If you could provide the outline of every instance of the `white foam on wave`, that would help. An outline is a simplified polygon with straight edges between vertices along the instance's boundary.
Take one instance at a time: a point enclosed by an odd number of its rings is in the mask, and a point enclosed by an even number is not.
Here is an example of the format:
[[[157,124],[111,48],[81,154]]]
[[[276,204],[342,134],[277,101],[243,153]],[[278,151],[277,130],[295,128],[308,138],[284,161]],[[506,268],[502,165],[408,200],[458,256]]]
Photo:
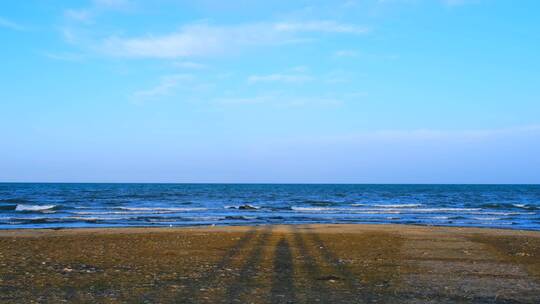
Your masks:
[[[98,217],[84,217],[70,216],[68,217],[64,217],[60,219],[64,219],[74,220],[91,221],[99,221],[114,220],[131,219],[129,218],[116,218]]]
[[[294,206],[290,208],[295,211],[302,212],[311,212],[309,213],[322,212],[332,213],[339,212],[344,212],[356,214],[400,214],[401,212],[400,210],[382,209],[362,209],[344,208],[322,207],[300,207]]]
[[[30,205],[18,204],[15,210],[18,211],[43,211],[50,210],[56,207],[56,205]]]
[[[209,210],[206,208],[132,208],[133,210],[129,210],[125,209],[125,211],[86,211],[72,212],[73,214],[82,215],[131,215],[157,214],[169,214],[183,212],[198,211],[202,211]],[[117,210],[119,208],[114,208]]]
[[[11,217],[7,216],[9,217],[3,217],[0,219],[5,220],[34,220],[47,219],[50,217],[44,216],[17,216]]]
[[[420,209],[414,209],[414,211],[427,212],[471,212],[483,210],[480,208],[422,208]]]
[[[380,214],[389,213],[454,213],[459,213],[466,212],[464,213],[478,212],[483,209],[477,208],[403,208],[405,207],[397,208],[361,208],[363,209],[356,208],[350,208],[328,207],[303,207],[293,206],[291,209],[295,211],[306,212],[326,211],[329,212],[336,211],[340,212],[341,211],[357,213],[382,213]]]
[[[135,212],[117,211],[86,211],[82,212],[72,212],[72,214],[81,215],[112,215],[117,214],[122,215],[137,214],[141,214],[141,212]],[[159,212],[155,212],[153,213],[158,213],[159,215]],[[160,212],[163,213],[168,213],[166,212]]]
[[[2,218],[2,220],[17,221],[26,221],[45,220],[49,220],[57,222],[68,221],[72,220],[81,221],[87,221],[110,220],[127,220],[131,217],[96,217],[76,216],[54,217],[44,216],[22,217],[8,217]]]
[[[531,210],[532,209],[537,209],[538,207],[533,205],[525,204],[513,204],[514,207],[519,208]]]
[[[173,212],[192,211],[198,211],[209,210],[206,208],[187,208],[167,207],[116,207],[113,209],[117,209],[131,211],[151,211],[149,212],[158,211],[169,211]]]
[[[371,206],[385,208],[410,208],[419,207],[423,205],[421,204],[376,204]]]
[[[433,217],[429,217],[429,219],[442,220],[446,220],[450,219],[446,216],[435,216]]]
[[[471,213],[469,214],[480,215],[488,215],[507,216],[513,216],[530,215],[534,215],[537,213],[533,212],[503,212],[489,211],[486,211],[482,212],[477,212]]]
[[[216,221],[224,219],[226,217],[212,216],[207,216],[191,217],[187,216],[189,217],[184,217],[182,218],[194,221],[198,221],[196,220],[203,221]]]
[[[502,218],[492,217],[474,217],[475,220],[484,221],[494,221],[499,220]]]
[[[294,206],[290,208],[295,211],[306,211],[310,212],[323,211],[351,211],[355,209],[352,209],[340,208],[322,207],[298,207]]]

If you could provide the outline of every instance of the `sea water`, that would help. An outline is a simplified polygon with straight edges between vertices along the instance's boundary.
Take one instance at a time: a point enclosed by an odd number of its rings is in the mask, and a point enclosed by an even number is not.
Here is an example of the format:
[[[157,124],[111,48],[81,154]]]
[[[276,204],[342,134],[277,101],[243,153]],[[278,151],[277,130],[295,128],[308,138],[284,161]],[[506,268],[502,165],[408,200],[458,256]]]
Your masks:
[[[142,226],[245,225],[335,223],[405,224],[447,226],[485,227],[540,230],[540,185],[372,185],[298,184],[92,184],[0,183],[0,229],[21,228],[121,227]]]

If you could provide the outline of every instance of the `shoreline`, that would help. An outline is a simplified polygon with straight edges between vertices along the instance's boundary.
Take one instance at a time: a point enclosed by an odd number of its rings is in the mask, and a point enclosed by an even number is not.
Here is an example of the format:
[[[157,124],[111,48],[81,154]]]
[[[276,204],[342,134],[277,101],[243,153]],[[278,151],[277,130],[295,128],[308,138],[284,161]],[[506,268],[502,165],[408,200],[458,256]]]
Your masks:
[[[487,303],[538,303],[540,299],[540,232],[519,230],[420,226],[404,225],[318,224],[313,225],[213,226],[159,228],[84,228],[53,230],[47,229],[0,230],[0,303],[17,303],[34,301],[48,303],[64,302],[85,303],[103,302],[112,303],[135,302],[186,303],[353,303],[360,302],[389,303],[459,303],[464,302]]]
[[[169,232],[191,230],[213,230],[217,231],[236,230],[242,230],[260,227],[268,227],[279,228],[308,226],[313,227],[326,227],[341,228],[345,232],[355,232],[353,228],[358,226],[361,230],[368,229],[379,229],[383,231],[401,229],[416,229],[439,230],[453,230],[461,232],[480,233],[488,233],[493,232],[513,234],[515,233],[536,236],[540,236],[540,230],[528,229],[499,228],[493,227],[428,225],[414,224],[398,224],[376,223],[369,224],[357,223],[344,224],[338,223],[314,223],[312,224],[267,224],[245,225],[211,225],[175,226],[171,227],[163,226],[122,226],[100,227],[72,227],[50,228],[22,228],[0,229],[0,237],[14,236],[31,236],[35,234],[42,234],[46,233],[52,236],[51,232],[56,232],[83,233],[113,233],[118,232],[122,233]]]

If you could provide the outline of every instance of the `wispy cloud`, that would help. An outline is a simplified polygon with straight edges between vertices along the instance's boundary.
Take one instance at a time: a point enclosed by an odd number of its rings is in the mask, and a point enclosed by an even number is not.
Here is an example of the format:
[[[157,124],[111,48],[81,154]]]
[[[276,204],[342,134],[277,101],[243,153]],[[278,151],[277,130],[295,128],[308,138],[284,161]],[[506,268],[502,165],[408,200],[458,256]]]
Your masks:
[[[131,7],[132,4],[130,0],[93,0],[94,5],[101,8],[116,9],[125,9]]]
[[[84,60],[85,55],[78,53],[62,52],[60,53],[48,52],[43,55],[51,59],[65,61],[74,61],[72,62]]]
[[[151,88],[134,92],[131,97],[136,102],[141,102],[151,100],[162,97],[170,95],[179,87],[182,82],[188,82],[192,80],[193,76],[189,74],[175,74],[173,75],[169,75],[162,77],[159,83],[155,86]]]
[[[162,35],[150,35],[135,37],[110,37],[105,39],[98,48],[102,52],[109,55],[121,57],[136,58],[175,58],[205,56],[233,52],[244,47],[267,45],[277,45],[290,43],[304,42],[311,37],[305,36],[311,33],[363,34],[367,32],[366,28],[355,25],[344,24],[333,21],[311,21],[305,22],[255,23],[250,24],[226,26],[218,26],[205,23],[196,23],[183,26],[179,31]]]
[[[200,62],[186,61],[181,61],[177,62],[174,62],[173,65],[174,67],[186,69],[199,70],[206,69],[209,67],[205,64],[199,63]]]
[[[358,1],[354,0],[347,0],[343,2],[341,6],[344,8],[350,8],[358,6]]]
[[[236,106],[261,105],[281,107],[297,107],[312,106],[333,107],[342,105],[343,101],[337,98],[314,96],[292,96],[285,94],[273,93],[275,94],[264,94],[247,97],[223,97],[214,99],[213,103],[217,105],[228,106]]]
[[[83,22],[89,22],[93,19],[94,15],[94,13],[89,9],[68,9],[64,11],[64,16],[69,19],[78,21]]]
[[[442,0],[442,1],[445,5],[452,6],[459,6],[464,5],[472,1],[468,0]]]
[[[458,6],[467,4],[480,0],[438,0],[438,2],[444,5],[451,6]],[[378,5],[379,4],[417,4],[422,2],[423,1],[413,0],[377,0]]]
[[[220,105],[248,105],[268,103],[272,101],[276,97],[269,95],[260,95],[262,96],[242,97],[223,97],[217,98],[213,100],[214,103]]]
[[[346,49],[342,50],[338,50],[334,52],[334,56],[337,57],[355,57],[359,55],[358,51]]]
[[[89,6],[87,7],[75,9],[68,9],[64,11],[64,15],[67,19],[80,22],[88,23],[92,23],[97,16],[102,13],[106,11],[119,11],[129,9],[132,5],[131,1],[127,0],[93,0]]]
[[[263,82],[275,82],[296,83],[301,83],[309,81],[313,79],[312,77],[307,75],[289,74],[283,74],[275,73],[277,74],[259,75],[255,75],[249,76],[247,81],[251,84]]]
[[[12,30],[19,31],[23,31],[27,28],[17,23],[7,19],[0,17],[0,27],[6,28]]]
[[[368,28],[356,25],[346,24],[341,23],[334,21],[325,20],[321,21],[297,22],[281,22],[274,25],[275,29],[279,31],[292,32],[312,32],[335,33],[363,34],[370,32]]]
[[[353,74],[344,70],[332,70],[322,77],[323,81],[329,84],[333,84],[346,83],[350,81],[355,78],[355,74]],[[357,74],[356,74],[357,77],[359,75]]]
[[[415,140],[436,141],[445,140],[443,141],[453,140],[466,141],[487,139],[502,136],[510,136],[536,134],[540,134],[540,125],[526,125],[524,126],[510,127],[506,128],[451,130],[427,129],[399,130],[379,130],[367,131],[354,134],[335,136],[330,138],[320,137],[321,140],[350,141],[376,140],[387,141],[408,141]]]
[[[290,71],[294,72],[301,73],[305,72],[309,70],[309,68],[310,67],[301,65],[299,66],[292,66],[294,67],[290,68]]]

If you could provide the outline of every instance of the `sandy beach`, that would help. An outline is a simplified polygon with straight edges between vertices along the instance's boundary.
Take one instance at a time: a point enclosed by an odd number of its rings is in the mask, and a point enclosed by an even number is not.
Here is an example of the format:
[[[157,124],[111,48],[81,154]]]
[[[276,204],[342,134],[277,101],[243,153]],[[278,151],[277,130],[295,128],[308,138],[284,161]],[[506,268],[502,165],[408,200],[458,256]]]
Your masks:
[[[286,226],[173,228],[140,228],[33,230],[0,230],[0,303],[6,303],[126,303],[403,303],[540,303],[540,232],[509,230],[382,225],[292,225]]]

